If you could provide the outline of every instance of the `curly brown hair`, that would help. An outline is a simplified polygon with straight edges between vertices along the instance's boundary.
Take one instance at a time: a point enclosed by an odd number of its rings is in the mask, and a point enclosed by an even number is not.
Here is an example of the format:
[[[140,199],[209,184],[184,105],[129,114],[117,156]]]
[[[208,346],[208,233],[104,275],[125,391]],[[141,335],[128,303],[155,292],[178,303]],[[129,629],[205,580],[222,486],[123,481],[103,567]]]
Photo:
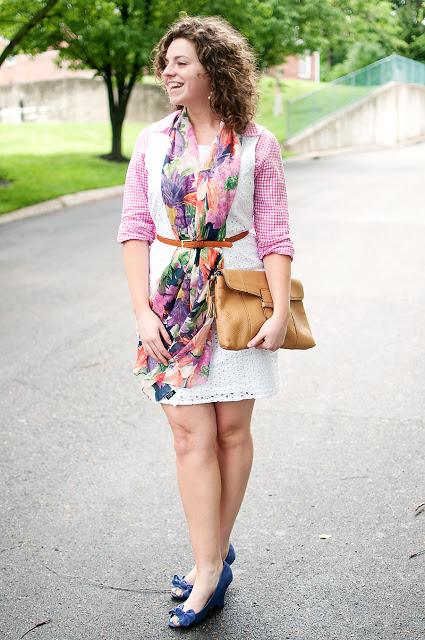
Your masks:
[[[154,50],[153,70],[158,81],[162,81],[162,73],[166,66],[165,60],[168,48],[174,39],[183,38],[190,41],[194,44],[198,58],[211,81],[211,89],[210,104],[212,109],[225,124],[239,133],[243,133],[256,112],[258,75],[256,69],[255,57],[246,39],[224,19],[219,17],[192,17],[185,15],[173,24]]]

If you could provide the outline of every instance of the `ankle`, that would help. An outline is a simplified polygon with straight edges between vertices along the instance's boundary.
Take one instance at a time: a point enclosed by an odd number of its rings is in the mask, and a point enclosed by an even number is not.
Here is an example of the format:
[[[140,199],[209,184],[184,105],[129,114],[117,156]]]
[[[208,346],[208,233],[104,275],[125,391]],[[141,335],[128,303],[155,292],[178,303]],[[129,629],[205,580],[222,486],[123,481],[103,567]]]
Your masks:
[[[208,580],[214,578],[223,571],[223,563],[221,559],[218,562],[210,564],[205,565],[197,568],[197,579],[204,580],[202,579]]]

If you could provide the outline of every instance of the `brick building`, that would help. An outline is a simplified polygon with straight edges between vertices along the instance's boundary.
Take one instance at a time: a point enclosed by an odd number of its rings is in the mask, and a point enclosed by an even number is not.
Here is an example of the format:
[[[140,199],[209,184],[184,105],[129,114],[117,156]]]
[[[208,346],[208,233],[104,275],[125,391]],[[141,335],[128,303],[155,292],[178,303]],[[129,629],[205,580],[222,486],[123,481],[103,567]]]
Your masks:
[[[320,55],[317,51],[312,53],[308,52],[292,56],[288,56],[284,64],[275,67],[281,79],[288,78],[310,80],[316,82],[320,82]]]
[[[0,68],[0,85],[7,85],[58,79],[69,77],[74,77],[93,78],[95,72],[91,70],[73,70],[69,69],[69,63],[65,62],[63,66],[59,67],[56,63],[57,55],[57,51],[47,51],[33,57],[26,55],[17,55],[7,59]],[[0,41],[0,50],[3,48]]]

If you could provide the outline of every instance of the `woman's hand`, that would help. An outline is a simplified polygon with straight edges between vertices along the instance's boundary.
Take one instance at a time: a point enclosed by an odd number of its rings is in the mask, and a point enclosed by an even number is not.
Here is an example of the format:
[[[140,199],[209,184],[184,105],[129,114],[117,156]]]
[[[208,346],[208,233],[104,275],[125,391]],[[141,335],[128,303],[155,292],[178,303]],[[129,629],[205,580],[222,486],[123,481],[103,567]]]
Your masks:
[[[172,357],[163,343],[163,339],[166,344],[171,345],[172,341],[169,336],[164,326],[157,315],[149,308],[138,315],[137,320],[137,328],[146,354],[154,359],[158,362],[166,365],[168,361]]]
[[[289,317],[289,311],[280,317],[274,315],[263,324],[260,330],[257,334],[248,344],[248,348],[266,349],[274,352],[282,346],[285,339]]]
[[[263,257],[264,266],[273,302],[274,310],[272,317],[265,322],[257,334],[248,344],[248,348],[254,347],[258,349],[267,349],[271,351],[275,351],[283,345],[285,338],[290,315],[290,291],[291,261],[289,256],[271,253]]]

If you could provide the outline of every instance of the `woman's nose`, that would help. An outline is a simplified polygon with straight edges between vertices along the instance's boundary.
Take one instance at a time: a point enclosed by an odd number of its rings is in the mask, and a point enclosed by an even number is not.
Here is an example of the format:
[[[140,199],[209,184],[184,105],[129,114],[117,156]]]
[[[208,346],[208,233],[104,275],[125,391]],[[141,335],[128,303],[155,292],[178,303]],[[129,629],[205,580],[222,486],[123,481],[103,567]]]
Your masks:
[[[175,75],[175,71],[174,70],[170,64],[169,64],[164,68],[163,72],[163,76],[168,76]]]

